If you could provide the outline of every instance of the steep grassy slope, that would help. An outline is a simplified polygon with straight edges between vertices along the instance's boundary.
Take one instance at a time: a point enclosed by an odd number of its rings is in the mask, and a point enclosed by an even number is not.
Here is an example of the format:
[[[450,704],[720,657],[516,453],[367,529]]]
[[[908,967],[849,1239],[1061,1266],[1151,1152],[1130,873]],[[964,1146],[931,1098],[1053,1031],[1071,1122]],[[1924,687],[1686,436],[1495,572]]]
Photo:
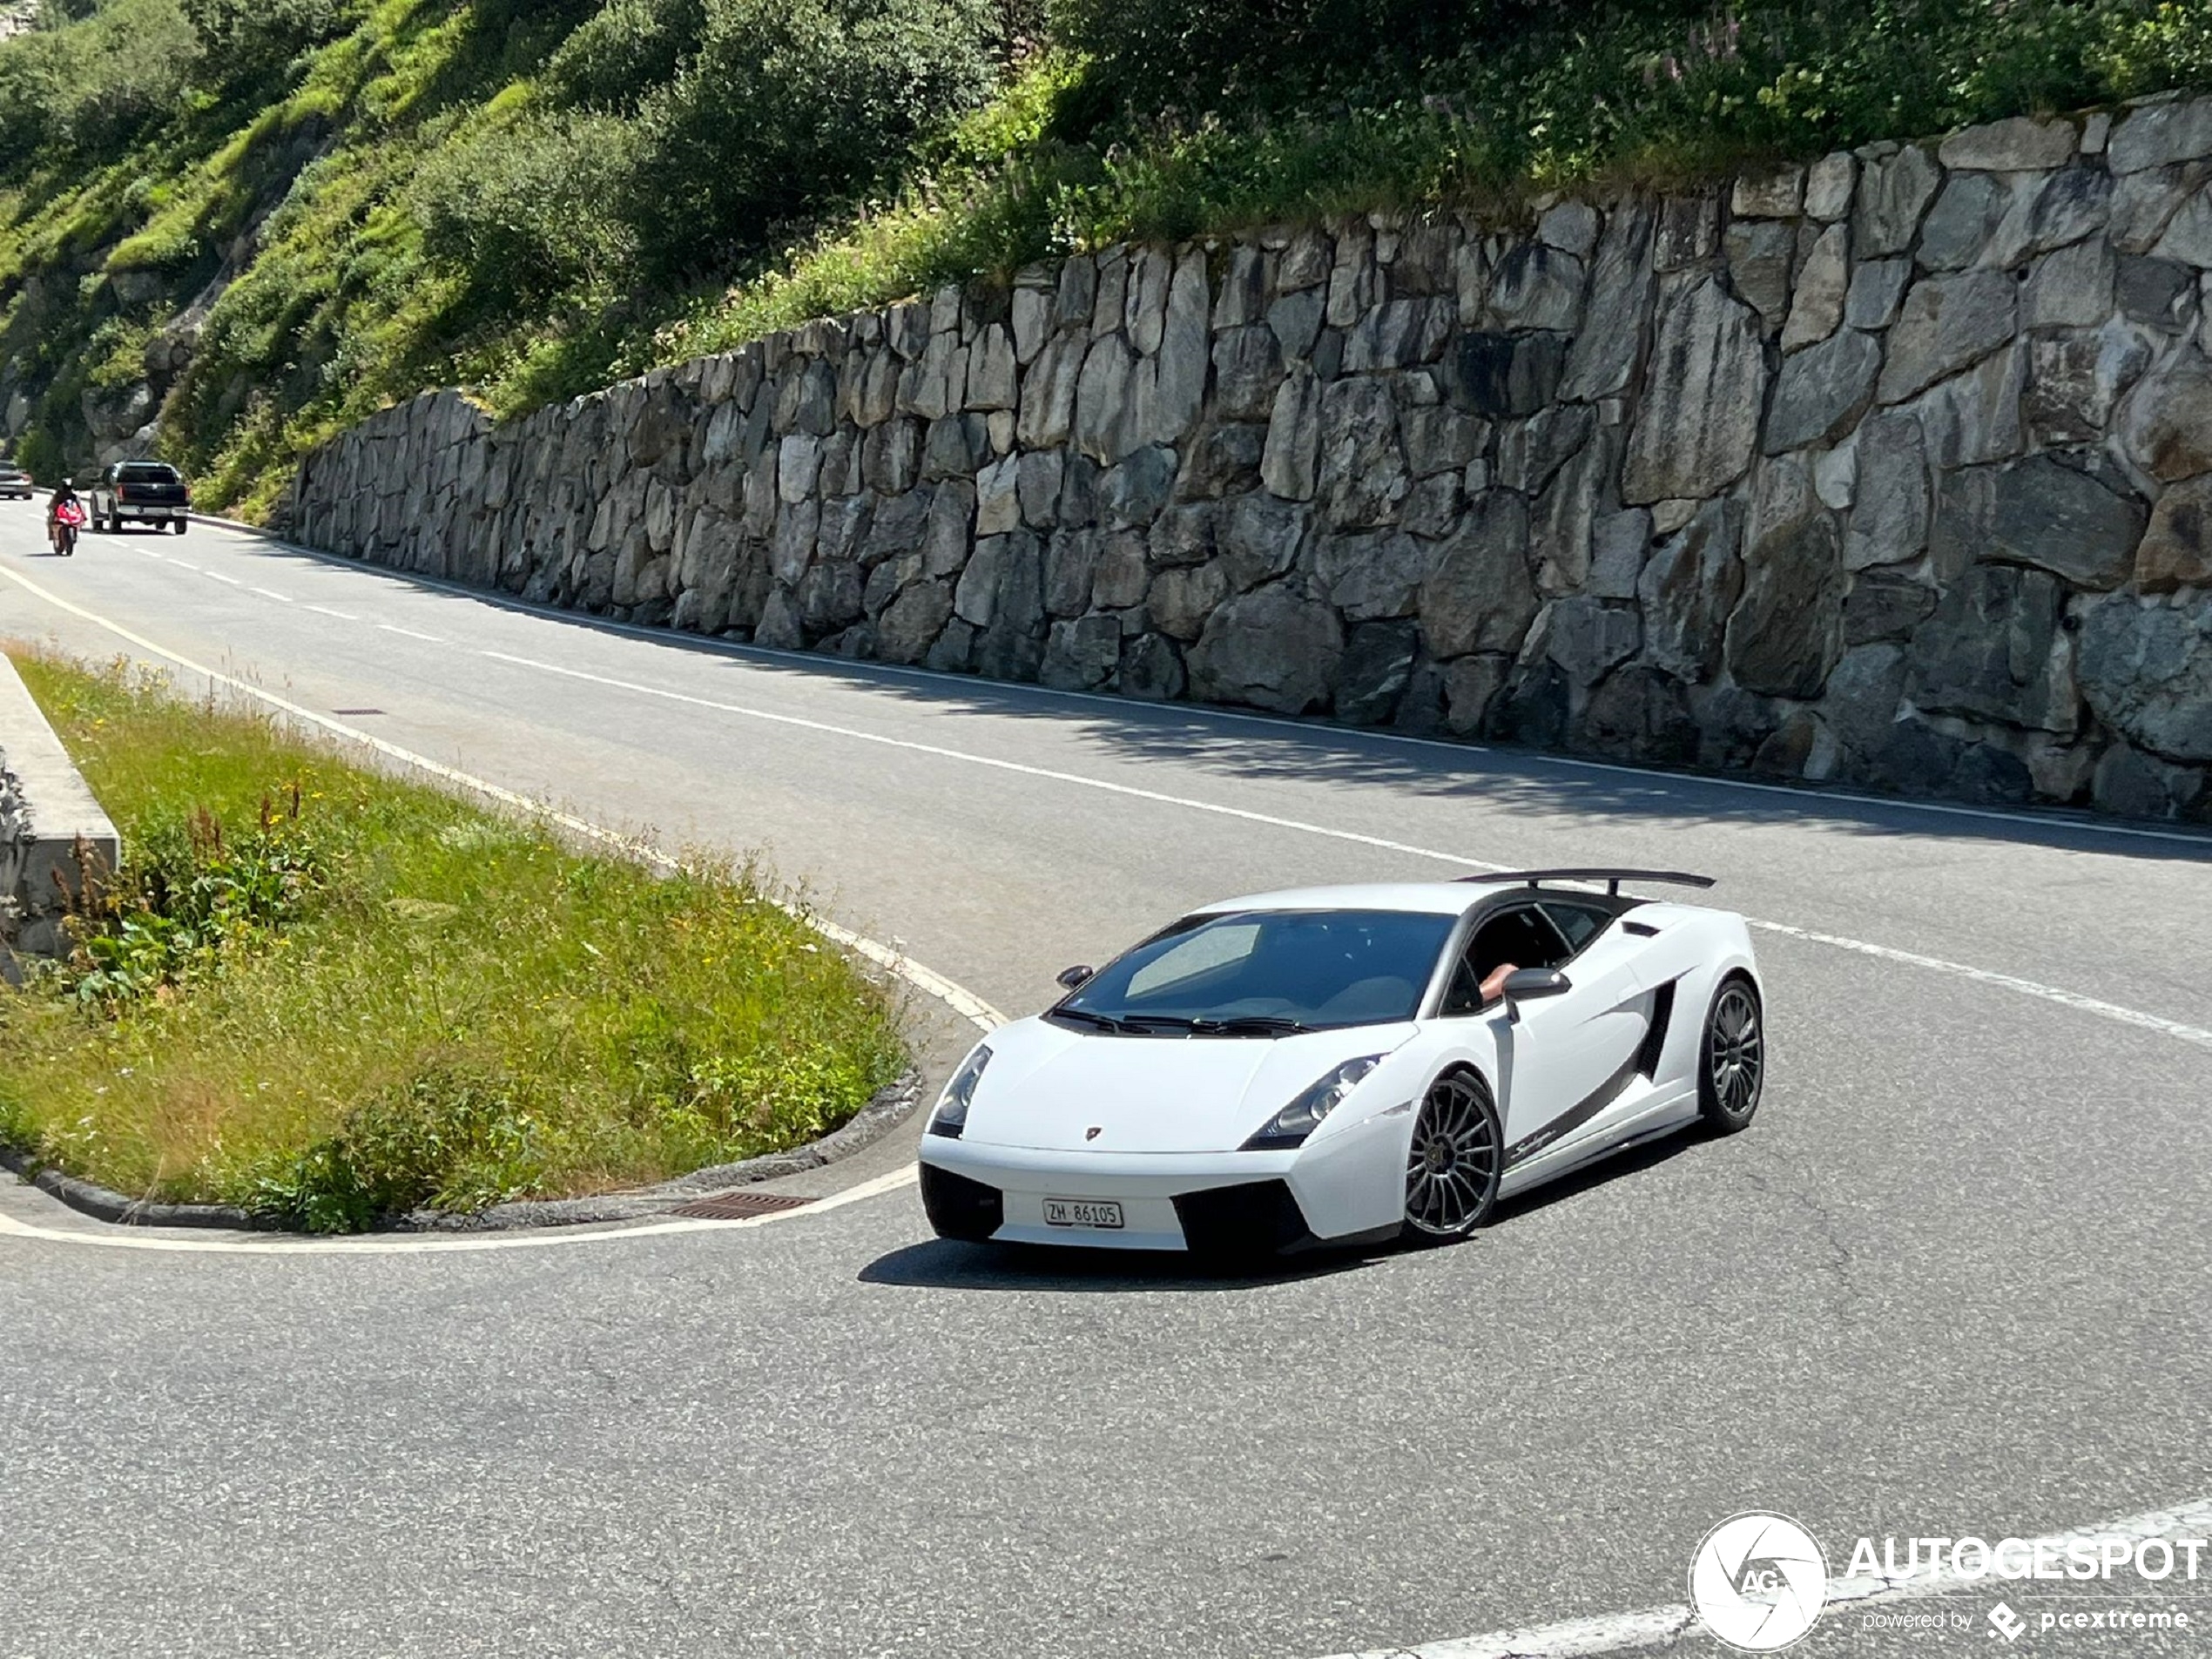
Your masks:
[[[0,428],[36,469],[76,466],[145,436],[199,477],[205,502],[263,509],[300,450],[377,406],[433,383],[463,383],[503,409],[521,408],[789,322],[1123,237],[1165,237],[1356,207],[1501,200],[1566,184],[1689,178],[1752,159],[2212,82],[2212,7],[2162,0],[44,0],[38,30],[0,44]]]

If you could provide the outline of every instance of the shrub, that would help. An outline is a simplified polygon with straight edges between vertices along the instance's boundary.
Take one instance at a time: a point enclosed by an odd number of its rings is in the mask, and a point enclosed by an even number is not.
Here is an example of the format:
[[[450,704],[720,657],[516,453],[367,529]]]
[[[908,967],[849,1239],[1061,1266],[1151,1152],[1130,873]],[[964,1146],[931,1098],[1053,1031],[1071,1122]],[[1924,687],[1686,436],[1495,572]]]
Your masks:
[[[446,1210],[474,1211],[526,1192],[539,1172],[539,1116],[514,1078],[448,1062],[432,1065],[348,1111],[341,1128],[259,1182],[251,1204],[258,1214],[277,1224],[319,1233],[355,1232],[433,1202]]]
[[[610,282],[628,269],[636,248],[624,209],[633,191],[635,134],[617,118],[588,111],[524,117],[440,151],[417,177],[412,195],[426,255],[459,274],[496,311],[503,313]]]
[[[204,50],[206,62],[216,78],[230,85],[253,84],[288,68],[302,54],[347,31],[358,9],[350,0],[181,0],[183,10]]]
[[[549,93],[570,105],[620,113],[633,113],[649,95],[675,80],[681,64],[698,46],[705,20],[704,0],[611,0],[580,26],[549,61],[543,79]]]
[[[648,103],[643,119],[648,137],[636,200],[647,249],[662,274],[705,271],[759,250],[775,226],[880,181],[920,132],[988,98],[1000,78],[999,13],[992,0],[711,0],[698,51],[675,85]]]

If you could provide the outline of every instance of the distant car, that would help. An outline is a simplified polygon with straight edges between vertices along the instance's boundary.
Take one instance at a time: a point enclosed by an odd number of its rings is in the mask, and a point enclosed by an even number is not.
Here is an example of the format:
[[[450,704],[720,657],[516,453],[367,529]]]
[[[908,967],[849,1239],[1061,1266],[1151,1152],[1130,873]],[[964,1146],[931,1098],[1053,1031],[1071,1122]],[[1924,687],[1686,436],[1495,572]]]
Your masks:
[[[35,493],[35,485],[28,475],[15,466],[0,463],[0,498],[32,499]]]
[[[1348,886],[1239,898],[1190,914],[1098,971],[1072,968],[1061,977],[1071,994],[1040,1015],[1003,1026],[968,1055],[933,1111],[920,1148],[921,1197],[934,1231],[949,1238],[1246,1255],[1394,1238],[1453,1240],[1483,1224],[1496,1201],[1627,1146],[1700,1123],[1723,1134],[1747,1128],[1760,1103],[1765,1070],[1762,986],[1744,921],[1729,912],[1623,894],[1623,882],[1712,885],[1679,872],[1533,871],[1454,882]]]
[[[116,534],[130,525],[143,524],[158,529],[165,527],[183,535],[187,528],[191,493],[175,468],[159,462],[133,461],[110,464],[86,493],[93,526]]]

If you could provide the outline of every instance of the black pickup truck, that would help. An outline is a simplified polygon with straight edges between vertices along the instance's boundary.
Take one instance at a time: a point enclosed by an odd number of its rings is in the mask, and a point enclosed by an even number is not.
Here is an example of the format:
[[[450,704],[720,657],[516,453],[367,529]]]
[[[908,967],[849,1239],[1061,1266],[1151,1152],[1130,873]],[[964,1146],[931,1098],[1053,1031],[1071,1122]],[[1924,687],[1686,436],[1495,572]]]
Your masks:
[[[149,461],[127,461],[111,464],[104,470],[87,494],[87,509],[93,528],[118,533],[129,525],[144,524],[158,529],[166,526],[183,535],[187,528],[190,492],[176,469],[165,463]]]

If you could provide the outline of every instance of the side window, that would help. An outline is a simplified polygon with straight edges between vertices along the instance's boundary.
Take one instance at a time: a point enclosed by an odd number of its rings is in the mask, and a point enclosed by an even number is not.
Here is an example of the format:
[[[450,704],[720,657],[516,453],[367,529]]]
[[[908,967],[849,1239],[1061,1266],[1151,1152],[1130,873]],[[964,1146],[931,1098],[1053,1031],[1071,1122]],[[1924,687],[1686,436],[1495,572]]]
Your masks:
[[[1471,1015],[1482,1008],[1481,982],[1498,968],[1509,963],[1519,968],[1554,967],[1563,964],[1573,954],[1561,931],[1534,906],[1524,905],[1486,920],[1476,930],[1454,971],[1441,1011],[1447,1016]]]
[[[1568,901],[1547,901],[1541,907],[1545,915],[1562,934],[1571,954],[1578,954],[1612,921],[1611,912]]]

